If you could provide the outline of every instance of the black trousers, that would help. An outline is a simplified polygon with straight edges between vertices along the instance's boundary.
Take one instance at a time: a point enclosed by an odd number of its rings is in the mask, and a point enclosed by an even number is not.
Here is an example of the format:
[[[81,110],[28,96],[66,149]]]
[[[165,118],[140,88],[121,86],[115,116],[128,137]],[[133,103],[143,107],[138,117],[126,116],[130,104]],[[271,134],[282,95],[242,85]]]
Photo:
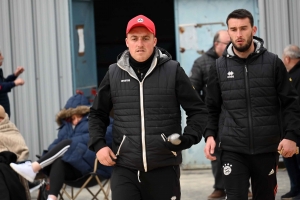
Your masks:
[[[75,180],[81,177],[82,177],[82,173],[78,170],[68,163],[64,162],[61,157],[55,157],[56,154],[62,149],[67,146],[71,144],[71,140],[64,140],[59,143],[52,149],[49,151],[44,155],[36,162],[40,163],[46,161],[52,162],[50,165],[43,169],[44,173],[45,173],[49,176],[50,182],[50,187],[49,194],[53,195],[57,197],[59,192],[63,185],[66,179],[67,180]]]
[[[144,172],[130,169],[118,166],[115,166],[111,178],[111,182],[112,200],[176,200],[180,200],[181,196],[180,187],[180,170],[179,166],[171,166],[155,169],[148,172]]]
[[[216,147],[213,155],[216,156],[217,159],[213,161],[211,161],[212,171],[214,178],[214,183],[213,188],[216,189],[224,190],[223,172],[223,169],[221,161],[221,152],[222,152],[220,148]],[[219,141],[217,138],[216,143],[218,145],[219,145]],[[249,181],[249,188],[248,186],[249,190],[251,185]]]
[[[214,183],[213,188],[218,189],[224,190],[224,184],[222,175],[223,173],[221,162],[221,158],[220,160],[221,154],[221,150],[217,147],[215,149],[214,157],[215,155],[217,159],[213,161],[211,161],[212,171],[214,178]],[[217,138],[216,142],[217,146],[219,143],[219,140]]]
[[[290,181],[290,187],[291,185],[290,192],[297,194],[300,194],[300,154],[296,154],[291,157],[287,158],[283,158],[285,166],[287,170]],[[300,137],[298,137],[297,142],[297,146],[300,146]]]
[[[251,178],[252,191],[253,195],[253,200],[274,200],[277,192],[277,181],[276,174],[278,165],[279,155],[277,152],[261,154],[253,155],[249,155],[226,151],[222,151],[221,157],[223,172],[224,185],[226,192],[227,196],[227,200],[247,200],[248,196],[249,178]]]

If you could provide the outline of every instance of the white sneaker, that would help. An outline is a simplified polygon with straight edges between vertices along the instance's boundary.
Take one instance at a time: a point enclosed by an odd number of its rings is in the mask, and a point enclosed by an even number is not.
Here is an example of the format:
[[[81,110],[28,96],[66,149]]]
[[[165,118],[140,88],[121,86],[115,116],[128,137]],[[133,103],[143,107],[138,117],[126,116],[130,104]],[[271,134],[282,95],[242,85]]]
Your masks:
[[[11,168],[26,179],[31,182],[35,182],[34,181],[36,174],[33,170],[32,167],[31,162],[29,161],[26,162],[21,164],[10,163]]]

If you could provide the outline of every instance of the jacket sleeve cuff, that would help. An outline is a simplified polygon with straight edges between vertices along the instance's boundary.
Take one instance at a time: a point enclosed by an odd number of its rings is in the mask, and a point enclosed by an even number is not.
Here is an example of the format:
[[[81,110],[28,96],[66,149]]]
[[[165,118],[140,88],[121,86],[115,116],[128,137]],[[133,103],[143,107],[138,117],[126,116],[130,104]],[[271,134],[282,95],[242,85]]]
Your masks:
[[[297,142],[297,136],[294,132],[288,131],[290,132],[287,132],[284,138],[284,139],[288,139],[293,141],[296,142]]]
[[[102,148],[107,146],[105,142],[105,140],[99,140],[98,142],[94,144],[94,150],[96,154],[100,149],[102,149]]]
[[[209,136],[213,136],[215,139],[215,135],[214,131],[210,130],[211,129],[206,129],[204,135],[205,139],[205,143],[206,141]]]

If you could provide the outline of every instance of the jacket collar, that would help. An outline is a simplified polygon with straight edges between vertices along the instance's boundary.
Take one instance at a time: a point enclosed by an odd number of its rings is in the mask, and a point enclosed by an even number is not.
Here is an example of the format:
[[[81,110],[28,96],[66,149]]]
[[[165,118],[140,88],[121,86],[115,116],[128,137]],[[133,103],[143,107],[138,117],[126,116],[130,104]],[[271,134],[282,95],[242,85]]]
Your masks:
[[[253,36],[253,41],[255,45],[255,51],[252,53],[257,54],[258,54],[265,50],[267,50],[263,47],[264,41],[262,39],[256,36]],[[236,56],[233,51],[233,46],[232,42],[230,43],[229,43],[226,49],[226,51],[224,51],[223,56],[230,57],[234,57]]]
[[[154,55],[152,62],[148,71],[146,75],[147,77],[147,74],[151,73],[151,72],[155,67],[164,63],[172,59],[171,55],[165,50],[161,48],[157,47],[154,47],[155,54]],[[127,71],[131,76],[136,78],[137,79],[138,79],[132,67],[130,66],[129,61],[129,50],[125,50],[122,54],[119,55],[117,59],[118,59],[117,64],[119,67],[125,71]]]

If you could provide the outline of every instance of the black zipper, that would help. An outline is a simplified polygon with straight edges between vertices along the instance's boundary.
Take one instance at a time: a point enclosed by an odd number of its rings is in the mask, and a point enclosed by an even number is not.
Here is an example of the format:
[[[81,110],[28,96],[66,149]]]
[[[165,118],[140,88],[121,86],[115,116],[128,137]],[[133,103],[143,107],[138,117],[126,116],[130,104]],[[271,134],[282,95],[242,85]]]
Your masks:
[[[253,137],[252,120],[251,105],[250,92],[249,81],[247,65],[245,65],[245,82],[246,98],[247,104],[248,118],[249,130],[250,146],[250,153],[253,154],[254,154],[253,147]]]

